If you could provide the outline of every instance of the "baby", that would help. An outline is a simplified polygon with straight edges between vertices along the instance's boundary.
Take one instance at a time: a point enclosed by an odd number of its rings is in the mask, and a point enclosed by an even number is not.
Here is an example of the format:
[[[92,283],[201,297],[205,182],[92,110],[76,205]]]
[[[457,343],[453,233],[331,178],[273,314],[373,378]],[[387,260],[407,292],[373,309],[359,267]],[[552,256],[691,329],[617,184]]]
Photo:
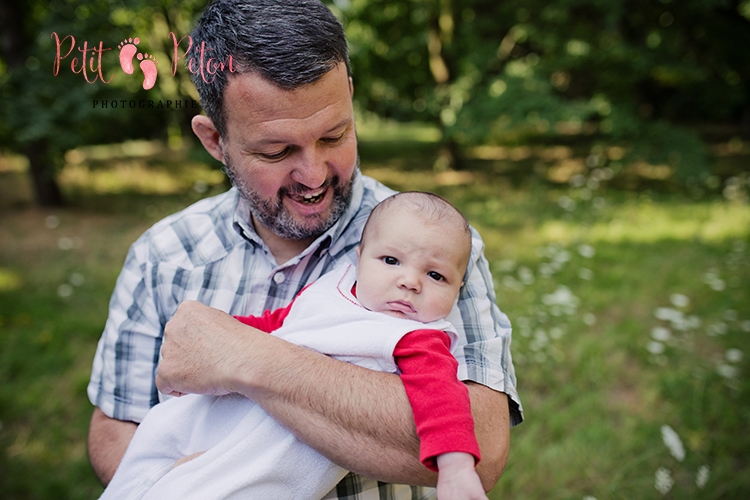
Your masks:
[[[351,265],[340,266],[302,290],[289,306],[255,317],[236,317],[239,321],[305,347],[366,368],[400,374],[412,408],[420,443],[420,461],[438,474],[437,494],[440,499],[487,499],[474,466],[480,459],[467,389],[456,377],[457,363],[450,350],[456,339],[455,328],[445,320],[455,305],[471,253],[471,234],[466,219],[444,199],[429,193],[406,192],[392,196],[374,208],[363,230],[356,269]],[[297,439],[254,402],[239,395],[215,396],[190,395],[166,401],[152,409],[141,423],[114,477],[101,498],[185,498],[318,499],[327,493],[348,473]]]

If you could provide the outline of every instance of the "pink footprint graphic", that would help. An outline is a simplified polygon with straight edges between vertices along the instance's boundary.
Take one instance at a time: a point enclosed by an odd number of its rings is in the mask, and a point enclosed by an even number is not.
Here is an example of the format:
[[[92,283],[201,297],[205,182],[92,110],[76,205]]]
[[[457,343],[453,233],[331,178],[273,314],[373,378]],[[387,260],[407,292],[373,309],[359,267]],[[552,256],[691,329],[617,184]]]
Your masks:
[[[151,55],[138,53],[137,58],[141,61],[139,65],[144,74],[143,89],[148,90],[154,86],[158,72],[156,65],[158,62]]]
[[[125,40],[118,45],[118,50],[120,48],[119,59],[122,70],[127,74],[132,74],[134,70],[132,60],[137,50],[136,45],[140,42],[139,38],[137,38]]]

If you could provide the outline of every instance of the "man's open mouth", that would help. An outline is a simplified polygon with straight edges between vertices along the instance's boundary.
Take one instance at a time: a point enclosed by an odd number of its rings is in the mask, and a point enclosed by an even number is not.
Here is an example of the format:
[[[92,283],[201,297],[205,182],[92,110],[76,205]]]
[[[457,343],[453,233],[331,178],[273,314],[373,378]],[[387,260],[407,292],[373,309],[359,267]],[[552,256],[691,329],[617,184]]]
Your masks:
[[[301,203],[308,204],[314,204],[320,202],[324,198],[326,193],[326,188],[318,192],[310,193],[302,195],[296,194],[291,196],[293,199]]]

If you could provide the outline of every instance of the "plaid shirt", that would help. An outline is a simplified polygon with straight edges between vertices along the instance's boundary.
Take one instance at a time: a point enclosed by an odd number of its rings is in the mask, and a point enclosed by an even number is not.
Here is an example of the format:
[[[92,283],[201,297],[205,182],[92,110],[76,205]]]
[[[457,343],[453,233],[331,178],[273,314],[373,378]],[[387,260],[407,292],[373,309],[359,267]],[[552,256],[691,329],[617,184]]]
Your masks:
[[[108,320],[96,351],[88,393],[91,402],[112,418],[140,422],[148,410],[163,398],[157,390],[154,381],[165,326],[183,300],[196,300],[234,315],[256,315],[285,306],[307,285],[343,261],[356,263],[356,249],[364,224],[373,206],[395,192],[375,181],[358,174],[350,206],[337,223],[294,259],[280,266],[253,228],[248,207],[235,189],[197,203],[159,222],[143,234],[131,247],[111,298]],[[483,254],[483,241],[473,229],[472,257],[457,305],[447,319],[457,327],[460,346],[456,352],[461,380],[472,380],[507,394],[510,402],[511,423],[515,425],[522,420],[510,350],[511,331],[508,319],[497,307],[488,266]],[[434,489],[382,483],[350,473],[326,498],[368,499],[433,498]]]

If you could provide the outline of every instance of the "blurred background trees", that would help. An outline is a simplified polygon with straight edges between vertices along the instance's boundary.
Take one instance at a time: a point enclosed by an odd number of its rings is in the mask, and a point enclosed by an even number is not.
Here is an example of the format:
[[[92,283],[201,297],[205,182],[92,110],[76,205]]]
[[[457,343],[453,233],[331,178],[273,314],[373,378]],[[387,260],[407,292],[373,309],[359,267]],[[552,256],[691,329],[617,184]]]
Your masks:
[[[719,122],[741,126],[745,138],[750,138],[750,62],[746,48],[750,46],[750,1],[703,0],[671,1],[605,0],[511,1],[473,0],[336,0],[333,4],[344,19],[352,49],[357,101],[368,111],[400,120],[430,120],[439,126],[450,162],[460,166],[461,154],[467,146],[542,138],[584,137],[627,145],[628,161],[642,160],[671,166],[683,179],[706,172],[709,167],[696,126]]]
[[[3,0],[0,6],[0,147],[27,156],[37,202],[43,206],[58,206],[64,202],[55,176],[63,164],[65,152],[81,145],[113,143],[135,138],[172,140],[173,145],[189,127],[189,120],[198,110],[119,108],[115,109],[94,107],[93,102],[119,100],[157,100],[197,99],[197,95],[184,70],[173,77],[170,72],[171,30],[181,37],[189,32],[196,14],[204,5],[204,1],[130,1],[127,6],[115,0],[94,0],[82,3],[76,0]],[[118,66],[117,47],[124,39],[140,36],[139,51],[154,55],[160,63],[156,86],[147,92],[142,87],[142,76],[124,74]],[[108,84],[101,82],[87,83],[82,74],[73,74],[70,65],[74,57],[82,58],[79,49],[86,41],[90,49],[98,46],[101,40],[110,51],[103,54],[103,75]],[[57,76],[53,72],[57,44],[51,33],[57,33],[60,41],[70,34],[74,37],[76,48],[61,64]],[[63,57],[71,45],[68,39],[61,52]],[[95,73],[89,70],[89,82],[95,79]]]
[[[464,168],[474,146],[530,142],[602,142],[623,147],[623,162],[667,166],[675,178],[686,181],[708,175],[711,167],[705,146],[706,132],[729,130],[750,139],[750,0],[555,0],[338,0],[326,2],[342,20],[349,35],[358,109],[392,120],[432,122],[441,132],[441,150],[435,169]],[[98,0],[82,3],[75,0],[27,1],[4,0],[0,5],[0,117],[0,147],[28,156],[38,202],[46,206],[63,203],[54,179],[67,150],[85,144],[117,142],[130,138],[159,138],[176,147],[189,132],[190,110],[95,109],[93,99],[198,99],[183,67],[172,77],[170,32],[186,36],[206,1],[132,1]],[[51,32],[95,45],[101,40],[113,50],[105,54],[105,76],[112,82],[88,84],[64,63],[57,77],[51,74],[55,48]],[[116,45],[134,35],[142,40],[139,50],[153,55],[161,62],[156,87],[144,92],[137,77],[123,74],[117,66]]]

